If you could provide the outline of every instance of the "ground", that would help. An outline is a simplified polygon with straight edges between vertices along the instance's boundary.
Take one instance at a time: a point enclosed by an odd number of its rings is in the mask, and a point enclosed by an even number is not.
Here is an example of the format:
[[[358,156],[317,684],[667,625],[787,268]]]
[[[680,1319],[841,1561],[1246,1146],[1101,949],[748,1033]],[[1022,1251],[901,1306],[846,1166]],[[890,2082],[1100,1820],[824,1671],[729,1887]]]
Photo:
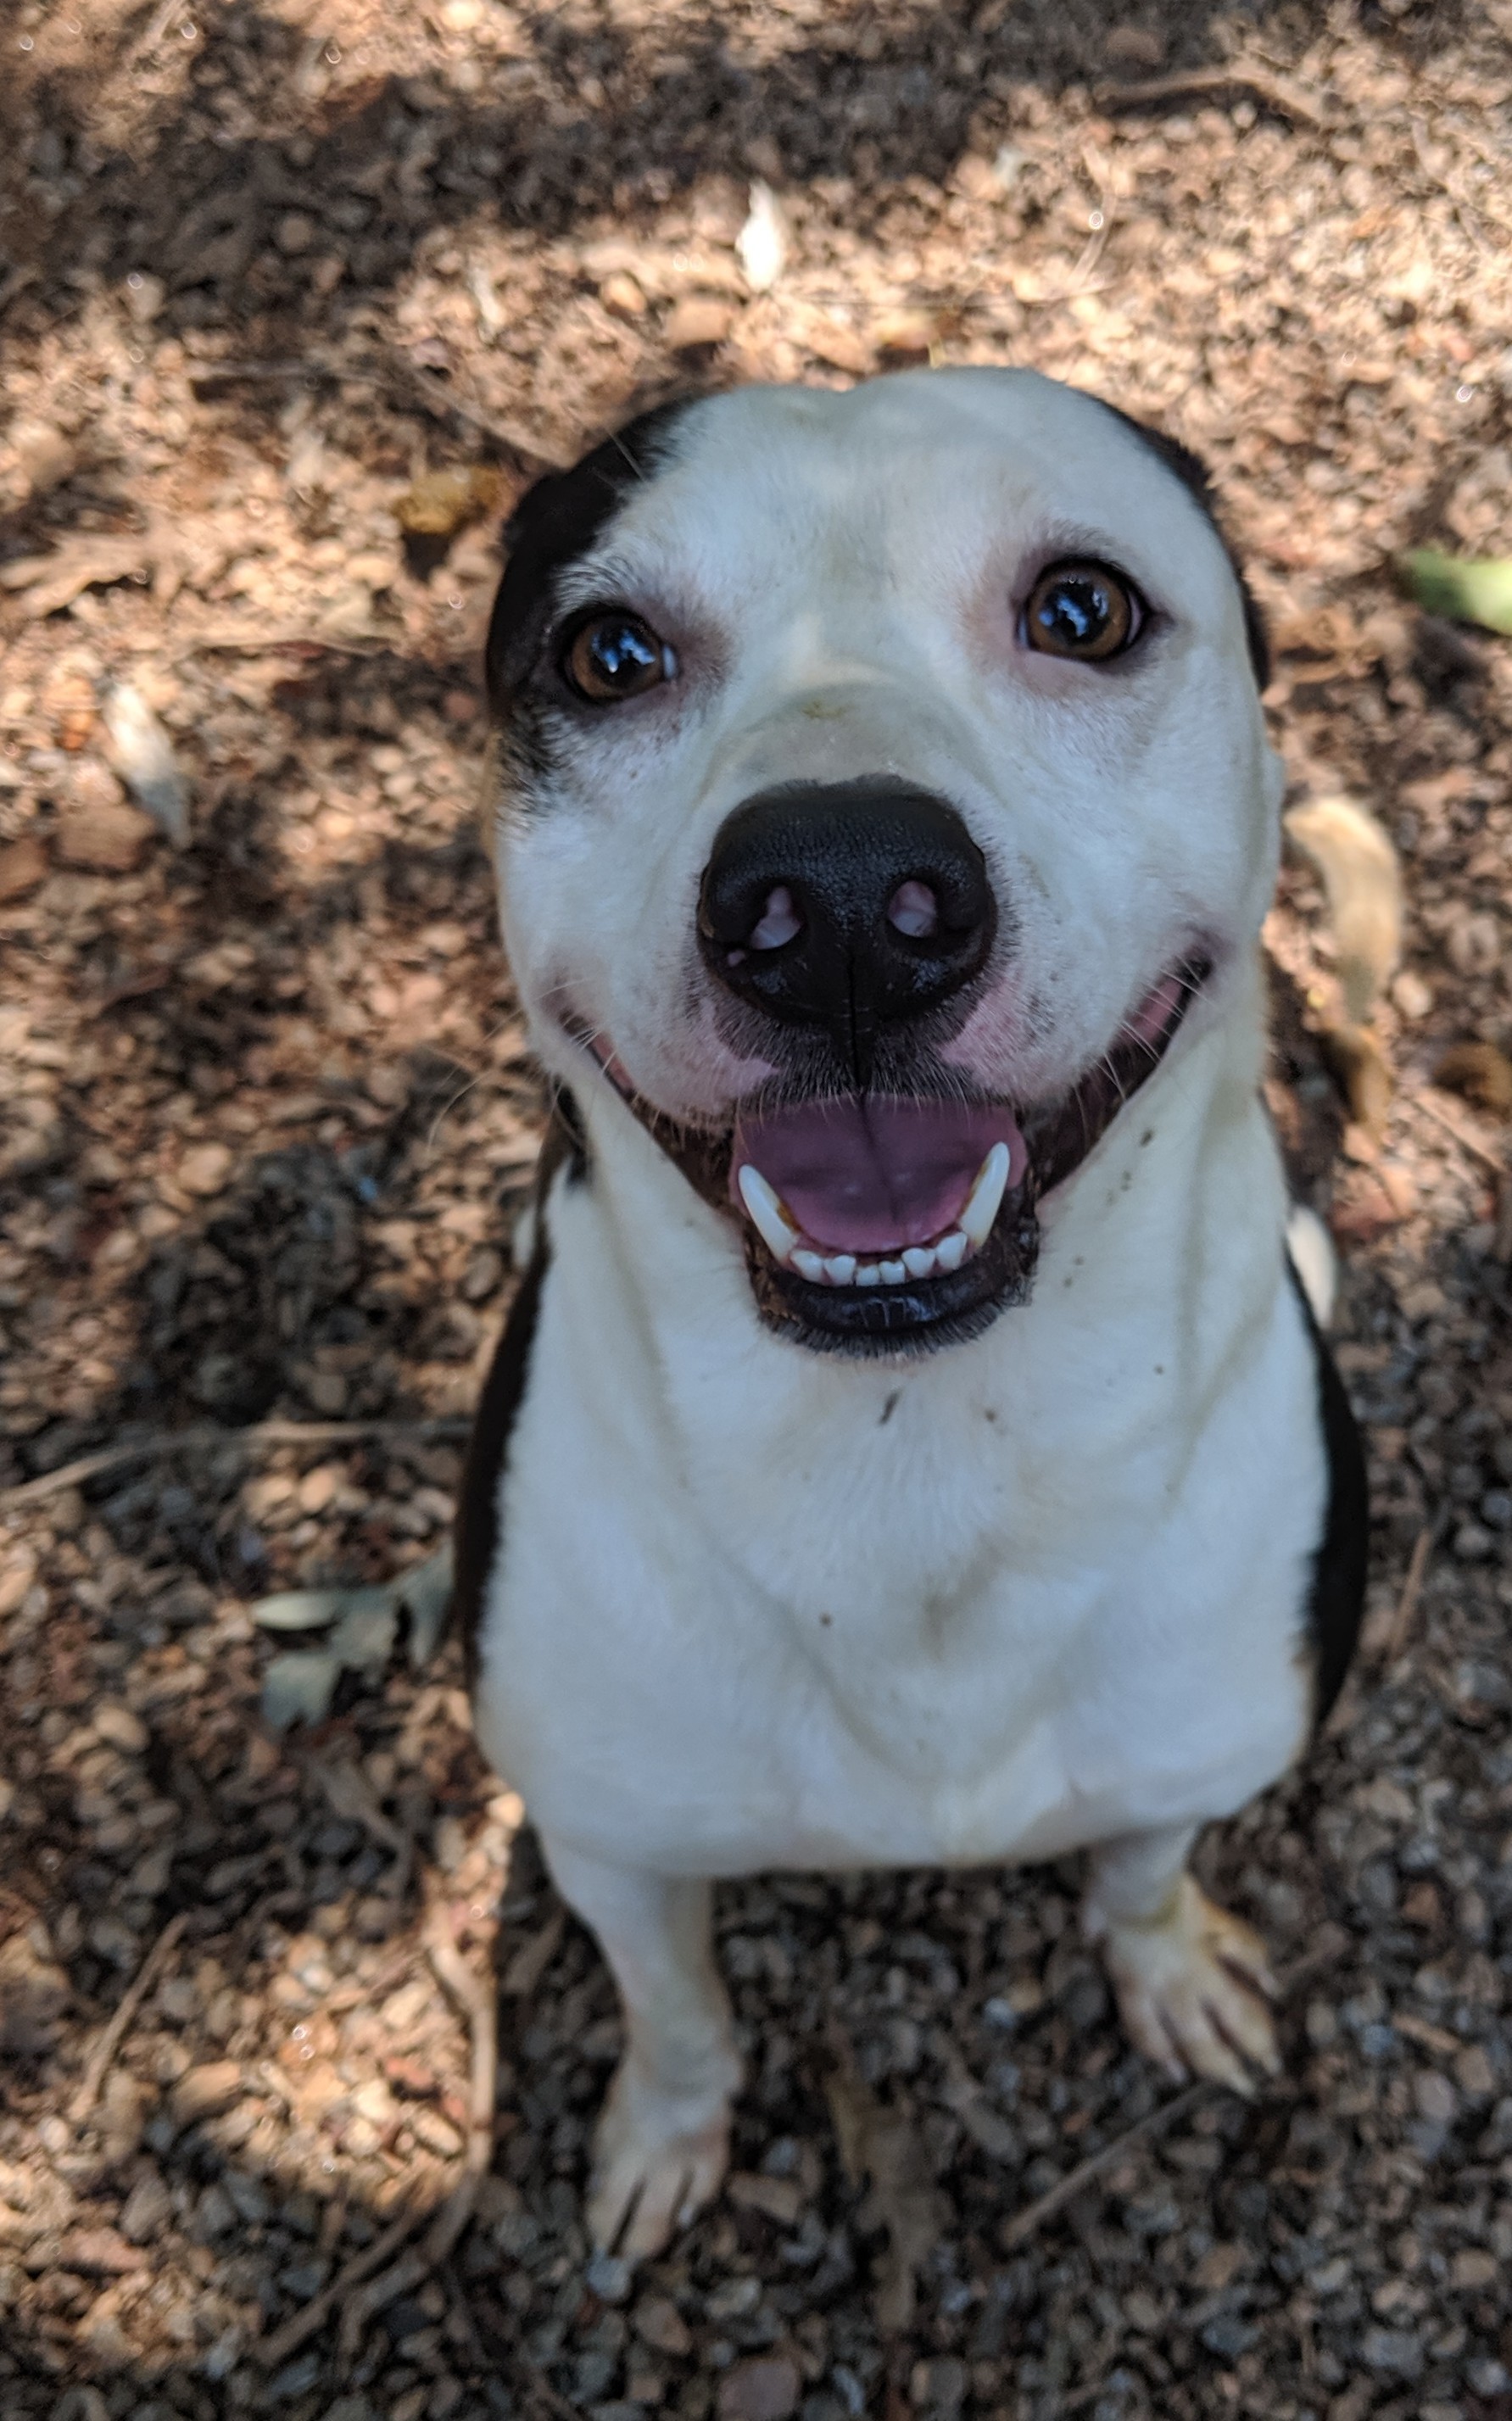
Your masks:
[[[1512,2414],[1512,2052],[1511,1446],[1504,1135],[1491,1111],[1434,1086],[1445,1045],[1508,1041],[1509,649],[1418,616],[1390,572],[1403,545],[1512,553],[1512,8],[1236,3],[673,1],[364,0],[11,0],[0,27],[0,304],[7,328],[0,464],[0,2412],[74,2421],[273,2412],[291,2421],[460,2421],[497,2413],[822,2421],[861,2414],[1504,2421]],[[611,1990],[589,1941],[555,1909],[515,1798],[475,1751],[456,1662],[351,1679],[314,1735],[264,1729],[254,1600],[280,1585],[382,1578],[426,1554],[448,1519],[463,1422],[502,1312],[540,1106],[502,965],[475,809],[483,736],[477,658],[508,498],[647,394],[747,375],[826,381],[916,359],[1033,363],[1157,419],[1204,453],[1276,640],[1270,711],[1297,799],[1342,789],[1378,813],[1403,853],[1406,956],[1378,1022],[1395,1084],[1382,1139],[1344,1122],[1314,1038],[1333,949],[1317,885],[1290,867],[1268,934],[1288,976],[1276,1109],[1345,1254],[1340,1359],[1368,1435],[1376,1503],[1367,1637],[1342,1709],[1299,1774],[1204,1845],[1208,1884],[1265,1934],[1286,1986],[1284,2077],[1249,2104],[1211,2087],[1184,2100],[1125,2045],[1074,1919],[1075,1873],[757,1882],[720,1896],[721,1949],[751,2059],[727,2195],[643,2274],[589,2258],[581,2221],[587,2131],[618,2042]],[[502,1894],[497,2163],[455,2249],[291,2341],[288,2324],[403,2211],[439,2203],[462,2167],[469,2029],[425,1945],[481,1975]],[[102,708],[121,688],[165,730],[188,789],[178,840],[126,803]],[[297,1443],[183,1452],[16,1498],[28,1481],[170,1427],[310,1424]],[[777,195],[782,265],[736,249],[756,177]],[[115,2047],[101,2032],[158,1945]]]

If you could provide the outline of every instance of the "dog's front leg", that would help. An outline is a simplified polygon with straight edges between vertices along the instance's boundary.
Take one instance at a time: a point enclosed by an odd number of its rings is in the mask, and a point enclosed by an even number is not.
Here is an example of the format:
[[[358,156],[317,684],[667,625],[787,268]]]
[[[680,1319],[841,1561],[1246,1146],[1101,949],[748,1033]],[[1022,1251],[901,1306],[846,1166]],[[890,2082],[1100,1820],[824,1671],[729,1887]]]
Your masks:
[[[728,2003],[712,1957],[709,1884],[603,1864],[547,1838],[542,1845],[560,1893],[597,1936],[618,1985],[626,2015],[628,2043],[599,2124],[587,2220],[596,2243],[634,2259],[649,2257],[718,2190],[727,2163],[731,2097],[740,2080]]]
[[[1281,2067],[1269,1999],[1274,1991],[1263,1945],[1251,1929],[1207,1898],[1186,1867],[1197,1828],[1180,1827],[1121,1837],[1095,1848],[1082,1922],[1089,1938],[1100,1941],[1125,2027],[1137,2048],[1179,2080],[1190,2074],[1211,2078],[1247,2094],[1254,2091],[1255,2070],[1273,2075]]]

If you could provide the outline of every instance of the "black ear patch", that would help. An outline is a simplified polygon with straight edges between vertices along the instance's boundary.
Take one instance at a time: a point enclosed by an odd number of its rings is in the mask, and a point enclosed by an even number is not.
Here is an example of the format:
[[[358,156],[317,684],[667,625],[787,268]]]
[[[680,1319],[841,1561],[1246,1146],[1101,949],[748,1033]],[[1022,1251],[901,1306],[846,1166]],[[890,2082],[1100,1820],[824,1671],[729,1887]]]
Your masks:
[[[1164,432],[1099,398],[1108,411],[1135,434],[1183,484],[1204,511],[1224,545],[1239,589],[1249,655],[1257,687],[1262,693],[1269,685],[1272,669],[1268,631],[1263,617],[1216,509],[1211,476],[1199,455]]]
[[[684,398],[662,402],[600,444],[570,470],[542,477],[522,497],[503,533],[507,560],[491,617],[485,660],[489,697],[495,714],[502,714],[534,664],[541,638],[553,612],[559,572],[590,549],[633,487],[649,477],[666,452],[678,419],[699,398]]]

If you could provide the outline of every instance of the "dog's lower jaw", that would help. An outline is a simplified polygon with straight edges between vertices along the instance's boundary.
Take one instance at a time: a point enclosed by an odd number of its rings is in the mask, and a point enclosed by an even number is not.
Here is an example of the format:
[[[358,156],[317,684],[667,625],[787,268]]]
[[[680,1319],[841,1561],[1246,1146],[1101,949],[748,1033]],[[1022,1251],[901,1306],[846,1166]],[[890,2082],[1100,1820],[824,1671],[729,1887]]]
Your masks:
[[[1093,1870],[1082,1913],[1084,1933],[1100,1944],[1124,2027],[1137,2050],[1164,2069],[1174,2082],[1207,2078],[1246,2096],[1254,2095],[1257,2077],[1276,2075],[1281,2065],[1270,2005],[1275,1989],[1263,1944],[1250,1928],[1208,1898],[1185,1867],[1193,1834],[1182,1828],[1106,1845],[1093,1853]]]

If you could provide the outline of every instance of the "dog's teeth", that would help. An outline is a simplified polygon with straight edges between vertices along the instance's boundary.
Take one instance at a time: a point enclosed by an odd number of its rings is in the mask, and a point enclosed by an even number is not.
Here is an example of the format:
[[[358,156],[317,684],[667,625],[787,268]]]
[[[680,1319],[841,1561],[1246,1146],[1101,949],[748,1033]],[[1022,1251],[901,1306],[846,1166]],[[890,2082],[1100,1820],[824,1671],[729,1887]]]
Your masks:
[[[991,1148],[979,1171],[967,1203],[959,1217],[959,1226],[969,1242],[978,1249],[985,1243],[1003,1200],[1010,1166],[1010,1156],[1007,1145],[999,1142]]]
[[[825,1263],[821,1255],[810,1250],[796,1247],[790,1252],[789,1258],[792,1267],[810,1283],[820,1284],[825,1281]]]
[[[744,1164],[738,1172],[738,1184],[748,1213],[774,1258],[779,1262],[787,1261],[798,1238],[798,1231],[787,1218],[778,1195],[754,1164]]]
[[[834,1286],[848,1286],[855,1281],[858,1266],[856,1256],[842,1254],[828,1258],[824,1263],[825,1275]]]
[[[961,1230],[958,1228],[949,1232],[934,1248],[936,1260],[940,1270],[946,1274],[959,1269],[967,1254],[969,1239]]]
[[[904,1250],[902,1258],[908,1273],[916,1279],[922,1279],[933,1273],[936,1267],[936,1256],[934,1248],[917,1246]]]
[[[874,1261],[858,1263],[852,1284],[863,1287],[876,1286],[881,1282],[881,1270],[879,1264]]]
[[[904,1262],[900,1260],[883,1260],[880,1265],[880,1274],[881,1282],[888,1285],[897,1285],[903,1282],[908,1273]]]

